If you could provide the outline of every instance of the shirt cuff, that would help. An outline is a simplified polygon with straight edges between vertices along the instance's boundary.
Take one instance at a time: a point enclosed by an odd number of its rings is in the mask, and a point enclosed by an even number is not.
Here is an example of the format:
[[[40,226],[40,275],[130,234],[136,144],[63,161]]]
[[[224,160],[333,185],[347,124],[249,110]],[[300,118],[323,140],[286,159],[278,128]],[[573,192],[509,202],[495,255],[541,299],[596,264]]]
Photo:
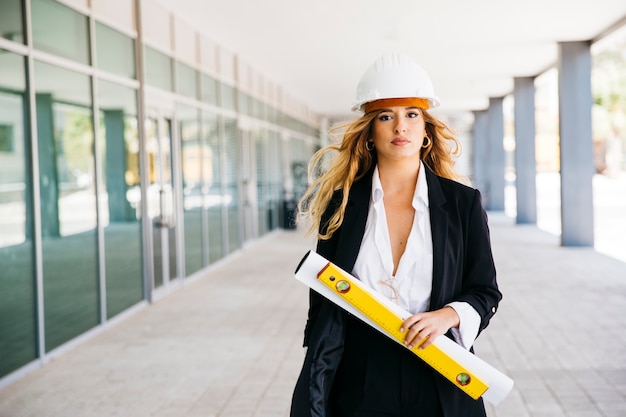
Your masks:
[[[481,318],[477,311],[467,302],[453,302],[446,305],[454,308],[460,319],[460,323],[458,328],[452,328],[450,329],[455,340],[458,344],[469,350],[473,344],[477,336],[481,321]]]

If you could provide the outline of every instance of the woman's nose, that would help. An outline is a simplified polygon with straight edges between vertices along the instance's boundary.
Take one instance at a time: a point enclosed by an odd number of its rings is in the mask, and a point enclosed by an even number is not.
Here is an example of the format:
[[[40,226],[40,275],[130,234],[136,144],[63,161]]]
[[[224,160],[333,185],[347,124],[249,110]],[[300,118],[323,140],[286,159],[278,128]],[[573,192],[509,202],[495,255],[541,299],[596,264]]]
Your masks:
[[[405,131],[407,129],[403,120],[399,119],[396,123],[394,128],[394,132],[396,133],[400,133]]]

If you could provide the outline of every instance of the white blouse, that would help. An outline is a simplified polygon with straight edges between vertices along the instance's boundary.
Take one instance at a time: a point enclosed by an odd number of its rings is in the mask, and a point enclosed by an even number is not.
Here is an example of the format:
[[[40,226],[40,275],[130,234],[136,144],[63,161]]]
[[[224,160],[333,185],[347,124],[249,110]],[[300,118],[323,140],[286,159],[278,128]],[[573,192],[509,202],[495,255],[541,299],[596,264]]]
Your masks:
[[[421,174],[425,168],[422,163],[412,203],[415,213],[412,227],[405,250],[399,262],[395,276],[392,274],[394,268],[383,197],[384,193],[379,176],[378,167],[374,170],[372,182],[372,192],[365,232],[352,274],[371,287],[413,314],[420,312],[428,311],[432,289],[433,251],[426,176]],[[458,343],[467,349],[471,347],[477,335],[480,324],[480,316],[472,306],[465,302],[452,302],[447,305],[454,308],[460,318],[460,326],[451,330]]]

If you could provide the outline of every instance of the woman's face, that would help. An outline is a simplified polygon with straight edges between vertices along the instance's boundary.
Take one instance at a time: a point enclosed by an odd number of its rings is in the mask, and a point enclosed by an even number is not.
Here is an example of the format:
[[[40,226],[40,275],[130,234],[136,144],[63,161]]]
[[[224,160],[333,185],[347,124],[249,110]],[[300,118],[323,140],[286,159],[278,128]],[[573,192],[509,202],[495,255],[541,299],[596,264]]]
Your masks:
[[[421,110],[416,107],[395,106],[384,109],[377,115],[373,122],[372,137],[377,154],[378,159],[385,158],[392,160],[413,159],[419,160],[421,148],[426,134],[425,127],[425,122]]]

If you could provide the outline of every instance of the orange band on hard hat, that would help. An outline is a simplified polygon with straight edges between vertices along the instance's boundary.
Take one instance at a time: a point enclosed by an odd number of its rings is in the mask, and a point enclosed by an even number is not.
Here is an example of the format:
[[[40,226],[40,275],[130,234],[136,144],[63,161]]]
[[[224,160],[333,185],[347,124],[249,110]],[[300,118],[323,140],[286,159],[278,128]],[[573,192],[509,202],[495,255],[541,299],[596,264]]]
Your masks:
[[[364,104],[364,112],[367,113],[373,111],[395,106],[410,106],[425,109],[429,109],[429,103],[427,99],[419,98],[392,98],[388,99],[381,99],[370,102]]]

